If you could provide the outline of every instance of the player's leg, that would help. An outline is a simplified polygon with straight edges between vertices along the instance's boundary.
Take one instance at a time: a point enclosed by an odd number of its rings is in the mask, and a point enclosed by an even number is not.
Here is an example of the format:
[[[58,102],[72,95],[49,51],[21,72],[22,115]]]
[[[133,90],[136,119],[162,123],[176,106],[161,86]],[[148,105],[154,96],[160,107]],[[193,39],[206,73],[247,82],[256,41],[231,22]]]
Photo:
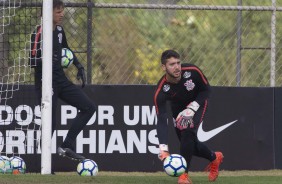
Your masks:
[[[188,129],[183,130],[181,131],[177,129],[178,135],[180,139],[180,153],[185,159],[187,163],[187,168],[185,173],[181,175],[178,179],[178,184],[192,184],[192,182],[190,178],[188,173],[191,163],[195,146],[195,135],[194,131],[188,128]]]
[[[219,174],[219,169],[220,165],[223,161],[224,156],[223,156],[222,152],[215,152],[216,158],[214,161],[210,162],[211,163],[207,166],[206,170],[209,171],[209,177],[208,175],[209,181],[215,181],[217,178]]]
[[[180,153],[185,159],[187,163],[187,170],[189,170],[191,163],[191,162],[193,155],[195,155],[196,149],[195,151],[198,141],[197,136],[196,131],[197,133],[197,127],[198,127],[203,116],[206,111],[206,105],[202,106],[201,106],[195,114],[193,118],[194,127],[192,128],[189,127],[181,131],[177,129],[176,129],[178,136],[178,137],[180,140]]]
[[[175,127],[175,130],[178,138],[180,142],[180,153],[185,159],[187,163],[187,168],[185,172],[186,173],[184,173],[178,177],[178,184],[192,184],[192,180],[190,179],[188,171],[189,171],[191,161],[193,154],[190,153],[193,153],[194,145],[195,145],[193,139],[193,130],[189,129],[183,130],[179,130],[179,129]],[[174,104],[172,107],[174,117],[176,117],[178,114],[183,108],[184,107],[180,107],[178,104]],[[192,138],[189,138],[190,137]]]
[[[195,138],[196,136],[194,132],[189,129],[186,129],[181,131],[180,148],[180,153],[185,159],[187,163],[187,171],[189,170],[195,147],[195,143],[196,139]]]
[[[90,119],[92,117],[96,110],[96,106],[95,105],[92,101],[81,89],[74,85],[68,85],[70,86],[64,88],[60,93],[60,98],[65,102],[77,108],[79,112],[78,113],[76,117],[72,120],[71,121],[71,127],[66,137],[70,139],[70,141],[74,141],[80,132],[85,126]]]
[[[214,152],[211,150],[204,144],[200,142],[199,141],[195,133],[195,144],[194,155],[199,157],[204,158],[210,161],[210,163],[207,168],[210,171],[209,176],[209,180],[211,181],[215,181],[218,176],[219,172],[218,172],[220,164],[222,163],[223,158],[223,154],[220,152]],[[195,122],[196,127],[199,127],[199,124],[202,123],[206,110],[207,105],[205,105],[201,108],[199,108],[193,119]]]
[[[59,92],[57,88],[55,87],[53,87],[52,92],[52,136],[53,134],[56,129],[56,122],[57,124],[56,120],[57,114],[56,115],[57,110],[58,94]]]
[[[195,115],[194,114],[193,120],[195,124],[195,146],[194,153],[192,153],[196,156],[204,158],[210,160],[208,161],[213,161],[216,157],[213,151],[210,150],[207,146],[200,142],[199,141],[196,134],[197,130],[196,130],[199,126],[200,124],[203,120],[207,107],[207,105],[200,107]]]
[[[193,138],[188,138],[192,136],[193,137],[191,133],[191,130],[180,130],[177,128],[175,128],[176,133],[178,138],[180,142],[180,153],[185,159],[187,163],[187,168],[185,172],[186,173],[184,173],[178,177],[178,184],[192,184],[192,180],[190,178],[188,173],[190,166],[191,160],[193,155],[191,151],[188,150],[194,150],[194,145]]]
[[[58,149],[59,154],[67,156],[77,160],[82,160],[85,158],[84,157],[74,152],[74,148],[73,145],[75,141],[77,136],[85,126],[96,110],[96,108],[94,104],[90,98],[79,88],[72,84],[71,85],[65,86],[60,92],[59,97],[65,102],[77,108],[79,111],[76,117],[71,122],[71,126],[66,137],[66,138],[63,143]]]
[[[207,146],[200,142],[199,142],[196,144],[195,155],[196,156],[203,158],[204,158],[210,161],[209,165],[206,168],[207,171],[209,171],[209,177],[208,175],[209,181],[215,181],[217,178],[219,174],[219,167],[223,160],[223,154],[220,152],[214,152],[207,147]]]
[[[192,181],[189,176],[188,172],[186,172],[184,173],[178,177],[178,184],[192,184]]]

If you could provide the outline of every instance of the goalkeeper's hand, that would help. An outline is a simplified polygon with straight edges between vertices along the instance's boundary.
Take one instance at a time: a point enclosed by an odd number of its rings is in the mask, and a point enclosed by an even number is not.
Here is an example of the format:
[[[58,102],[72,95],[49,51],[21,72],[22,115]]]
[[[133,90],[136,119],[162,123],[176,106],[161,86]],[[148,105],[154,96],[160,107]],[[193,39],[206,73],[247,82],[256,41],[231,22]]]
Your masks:
[[[80,80],[81,78],[82,84],[82,88],[84,88],[86,79],[84,67],[83,68],[80,64],[80,67],[76,68],[78,69],[77,76],[77,80]]]
[[[170,155],[168,151],[168,145],[164,144],[160,144],[159,147],[159,151],[158,158],[162,161],[167,157]]]
[[[195,100],[188,105],[186,109],[179,113],[176,120],[176,127],[181,130],[185,129],[189,127],[190,128],[194,128],[193,117],[200,106],[199,105]]]

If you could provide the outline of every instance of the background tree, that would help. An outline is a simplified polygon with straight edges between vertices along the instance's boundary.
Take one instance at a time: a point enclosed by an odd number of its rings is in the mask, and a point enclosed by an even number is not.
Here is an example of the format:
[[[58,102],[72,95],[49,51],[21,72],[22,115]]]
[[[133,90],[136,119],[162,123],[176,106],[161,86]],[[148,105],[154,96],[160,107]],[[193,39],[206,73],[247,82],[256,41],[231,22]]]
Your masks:
[[[93,8],[92,36],[93,38],[91,47],[93,54],[91,64],[93,84],[155,84],[162,73],[160,69],[160,55],[163,50],[170,48],[178,50],[182,57],[182,62],[190,62],[199,66],[208,77],[212,85],[221,85],[236,86],[237,64],[236,58],[237,50],[237,27],[242,26],[241,67],[241,86],[270,86],[270,73],[271,11],[242,11],[242,25],[238,25],[237,20],[238,11],[190,10],[146,9],[127,9]],[[30,35],[36,24],[40,24],[40,8],[22,7],[11,21],[11,25],[7,33],[2,36],[2,53],[3,57],[9,49],[8,60],[12,64],[13,58],[17,58],[18,52],[24,48],[29,39]],[[87,66],[87,41],[88,27],[87,7],[66,7],[65,21],[63,23],[67,35],[69,44],[85,67]],[[201,0],[197,1],[185,0],[150,1],[146,0],[126,1],[116,0],[114,3],[122,3],[141,4],[145,3],[189,5],[217,5],[236,6],[239,1],[225,0]],[[281,37],[281,13],[276,11],[276,26],[277,30],[276,37],[277,50],[276,61],[276,82],[281,83]],[[271,2],[267,0],[259,1],[242,1],[243,5],[258,6],[271,6]],[[72,67],[65,72],[75,82],[76,69]],[[66,2],[78,3],[85,3],[89,0],[81,1],[73,0]],[[94,2],[113,3],[111,0],[98,0]]]

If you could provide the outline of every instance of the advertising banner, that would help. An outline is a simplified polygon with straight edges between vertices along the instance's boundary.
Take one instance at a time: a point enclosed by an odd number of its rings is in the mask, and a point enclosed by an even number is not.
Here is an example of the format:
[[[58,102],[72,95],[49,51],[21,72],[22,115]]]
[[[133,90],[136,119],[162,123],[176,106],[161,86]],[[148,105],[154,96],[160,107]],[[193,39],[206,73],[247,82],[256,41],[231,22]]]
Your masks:
[[[86,86],[84,90],[97,106],[97,110],[81,133],[77,136],[76,145],[76,152],[96,161],[101,171],[141,171],[145,172],[162,171],[162,164],[158,159],[158,142],[156,130],[157,119],[153,102],[154,86],[145,85],[95,86]],[[224,155],[224,161],[221,168],[225,170],[252,169],[274,169],[274,97],[273,88],[246,88],[212,87],[212,94],[210,99],[206,116],[198,134],[199,139],[214,151],[222,151]],[[23,99],[21,91],[16,92],[15,97],[0,105],[1,114],[0,118],[0,150],[11,156],[13,152],[19,153],[26,162],[28,172],[40,172],[41,165],[40,135],[40,126],[41,122],[40,107],[34,99],[33,86],[21,86],[20,90],[29,90],[26,100],[17,100]],[[56,153],[56,149],[63,142],[72,121],[77,115],[77,109],[60,101],[57,110],[57,127],[52,137],[52,166],[55,171],[75,171],[78,163],[69,159],[60,157]],[[170,118],[169,125],[169,147],[171,153],[179,153],[179,144]],[[204,170],[209,161],[193,157],[191,170],[198,171]]]

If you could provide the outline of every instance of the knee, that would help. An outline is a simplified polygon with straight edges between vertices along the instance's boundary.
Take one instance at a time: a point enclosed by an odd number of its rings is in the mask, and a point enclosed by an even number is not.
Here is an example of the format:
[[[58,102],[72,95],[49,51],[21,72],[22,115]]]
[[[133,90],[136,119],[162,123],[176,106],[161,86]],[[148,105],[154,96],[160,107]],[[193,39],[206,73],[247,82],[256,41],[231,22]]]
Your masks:
[[[96,111],[96,106],[93,104],[92,104],[89,109],[89,110],[93,115]]]
[[[80,104],[80,108],[79,106],[78,109],[80,114],[84,114],[93,115],[96,111],[96,105],[92,102],[87,102],[89,103]]]
[[[84,109],[82,110],[92,115],[93,114],[96,112],[96,106],[94,104],[90,104]]]
[[[194,131],[190,129],[186,129],[186,130],[182,132],[182,139],[187,140],[185,141],[190,140],[190,141],[193,140],[193,142],[196,138],[196,135]]]

